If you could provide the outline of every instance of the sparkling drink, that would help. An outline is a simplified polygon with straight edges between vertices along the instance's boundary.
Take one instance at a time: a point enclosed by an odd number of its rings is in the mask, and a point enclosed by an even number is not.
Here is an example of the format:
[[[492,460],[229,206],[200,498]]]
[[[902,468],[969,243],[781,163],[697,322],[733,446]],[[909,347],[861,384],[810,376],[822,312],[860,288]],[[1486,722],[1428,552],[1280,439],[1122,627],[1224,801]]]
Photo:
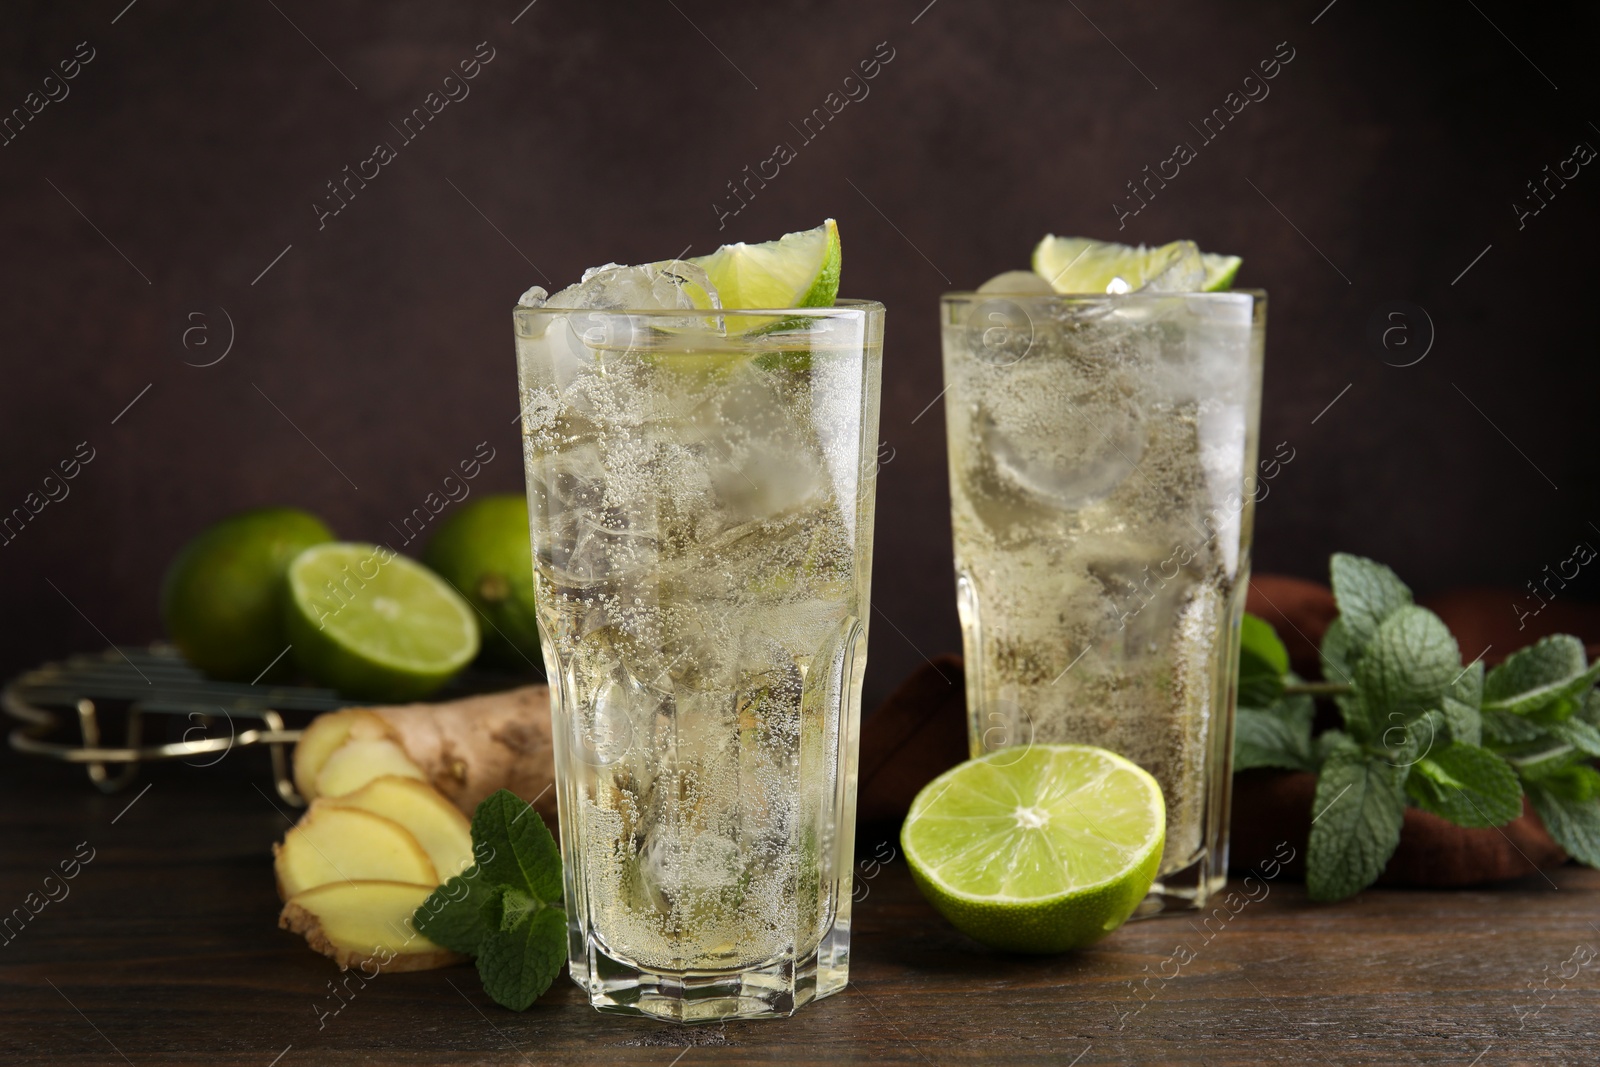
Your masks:
[[[1264,293],[1234,292],[1089,296],[953,294],[942,301],[942,326],[955,558],[973,754],[1026,741],[1095,744],[1121,753],[1150,771],[1162,787],[1168,818],[1165,854],[1144,915],[1168,907],[1197,907],[1225,881],[1237,638],[1249,573],[1265,306]]]
[[[598,1009],[684,1021],[787,1014],[808,1000],[841,990],[847,979],[860,685],[865,662],[882,324],[881,305],[843,301],[831,308],[733,314],[685,308],[630,311],[519,307],[515,314],[527,478],[541,631],[551,686],[571,972]]]

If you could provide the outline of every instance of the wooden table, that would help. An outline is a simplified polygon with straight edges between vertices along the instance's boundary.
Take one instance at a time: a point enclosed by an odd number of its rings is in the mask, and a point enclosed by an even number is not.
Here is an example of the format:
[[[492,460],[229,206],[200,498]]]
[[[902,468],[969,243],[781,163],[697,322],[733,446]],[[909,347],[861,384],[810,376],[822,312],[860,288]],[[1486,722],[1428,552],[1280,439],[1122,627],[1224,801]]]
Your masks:
[[[511,1013],[486,1000],[471,967],[377,977],[331,1016],[333,965],[277,926],[268,846],[286,827],[257,754],[240,752],[213,769],[156,768],[125,794],[101,796],[70,769],[0,755],[0,917],[45,891],[44,877],[77,852],[94,856],[22,929],[9,928],[0,942],[0,1064],[188,1064],[299,1067],[316,1064],[628,1064],[693,1067],[703,1064],[1207,1064],[1594,1064],[1600,1061],[1600,958],[1579,966],[1600,944],[1600,873],[1576,867],[1492,889],[1451,892],[1373,891],[1334,907],[1309,904],[1299,884],[1254,881],[1225,918],[1164,918],[1130,924],[1090,951],[1053,958],[1019,958],[988,952],[947,927],[919,897],[898,857],[881,866],[858,907],[852,984],[845,993],[805,1008],[793,1019],[689,1028],[597,1015],[565,977],[526,1014]],[[865,827],[861,854],[874,852],[892,834]]]

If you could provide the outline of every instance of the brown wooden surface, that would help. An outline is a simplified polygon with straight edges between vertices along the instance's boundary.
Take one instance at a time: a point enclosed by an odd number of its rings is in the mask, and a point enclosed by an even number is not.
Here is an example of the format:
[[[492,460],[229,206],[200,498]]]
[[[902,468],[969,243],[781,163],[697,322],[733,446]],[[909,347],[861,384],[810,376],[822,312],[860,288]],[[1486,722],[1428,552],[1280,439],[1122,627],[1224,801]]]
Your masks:
[[[76,773],[0,754],[0,914],[20,905],[85,840],[96,852],[60,902],[50,903],[0,951],[0,1064],[204,1064],[293,1067],[310,1064],[805,1064],[1336,1064],[1594,1064],[1600,1056],[1600,959],[1563,981],[1562,966],[1581,946],[1600,947],[1600,873],[1572,867],[1486,891],[1373,891],[1338,906],[1309,905],[1297,883],[1250,884],[1256,898],[1207,935],[1198,916],[1131,923],[1089,952],[1054,958],[1013,958],[985,951],[948,928],[915,893],[899,857],[882,866],[858,906],[852,988],[789,1019],[693,1028],[598,1015],[564,976],[542,1001],[520,1016],[489,1003],[470,968],[378,977],[323,1024],[334,967],[276,926],[268,847],[285,823],[268,798],[264,762],[237,752],[209,771],[175,768],[152,772],[126,794],[100,797]],[[1141,997],[1127,983],[1158,974],[1185,941],[1196,956],[1169,982],[1153,976]],[[886,834],[866,827],[861,855],[869,857]]]

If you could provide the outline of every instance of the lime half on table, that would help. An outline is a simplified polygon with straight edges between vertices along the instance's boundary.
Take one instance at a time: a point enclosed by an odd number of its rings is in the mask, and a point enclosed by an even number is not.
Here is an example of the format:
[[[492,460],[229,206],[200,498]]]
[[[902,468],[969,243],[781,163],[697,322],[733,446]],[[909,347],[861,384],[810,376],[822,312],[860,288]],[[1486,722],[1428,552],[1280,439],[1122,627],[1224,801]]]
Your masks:
[[[286,622],[296,662],[319,682],[356,699],[400,701],[418,699],[435,690],[473,660],[481,644],[473,609],[449,584],[426,567],[383,546],[355,543],[329,543],[304,550],[289,564]]]
[[[918,794],[902,827],[901,841],[914,880],[928,901],[958,929],[990,947],[1018,952],[1049,953],[1087,946],[1112,932],[1129,917],[1153,885],[1165,841],[1165,808],[1160,788],[1151,775],[1127,759],[1103,749],[1076,745],[1029,745],[1001,749],[958,765],[932,781]]]

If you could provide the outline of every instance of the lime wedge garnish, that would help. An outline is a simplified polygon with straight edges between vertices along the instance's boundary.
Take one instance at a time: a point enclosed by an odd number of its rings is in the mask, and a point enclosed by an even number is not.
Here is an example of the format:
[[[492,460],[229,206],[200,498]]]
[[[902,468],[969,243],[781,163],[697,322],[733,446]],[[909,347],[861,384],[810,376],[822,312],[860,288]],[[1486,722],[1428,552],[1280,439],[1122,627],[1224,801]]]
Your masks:
[[[1193,241],[1178,241],[1155,248],[1048,235],[1035,247],[1032,263],[1034,271],[1046,279],[1057,293],[1086,294],[1138,292],[1197,292],[1226,288],[1231,282],[1240,262],[1236,257],[1204,256]]]
[[[471,607],[446,582],[424,566],[385,547],[355,543],[328,543],[305,549],[289,565],[286,621],[295,660],[319,682],[357,699],[396,701],[421,698],[441,685],[477,656],[480,631]]]
[[[1202,252],[1202,260],[1205,271],[1203,290],[1207,292],[1225,291],[1231,288],[1242,262],[1241,257]]]
[[[777,240],[757,244],[737,243],[726,245],[707,255],[692,258],[688,261],[704,269],[718,292],[723,309],[777,309],[832,306],[837,295],[841,264],[841,248],[836,222],[831,219],[811,230],[787,234]]]
[[[1152,886],[1165,843],[1165,807],[1159,786],[1147,772],[1123,757],[1093,746],[1031,745],[1000,749],[954,767],[928,784],[915,798],[900,837],[914,880],[931,904],[960,930],[991,947],[1022,952],[1056,952],[1091,944],[1117,928],[1130,916]]]

